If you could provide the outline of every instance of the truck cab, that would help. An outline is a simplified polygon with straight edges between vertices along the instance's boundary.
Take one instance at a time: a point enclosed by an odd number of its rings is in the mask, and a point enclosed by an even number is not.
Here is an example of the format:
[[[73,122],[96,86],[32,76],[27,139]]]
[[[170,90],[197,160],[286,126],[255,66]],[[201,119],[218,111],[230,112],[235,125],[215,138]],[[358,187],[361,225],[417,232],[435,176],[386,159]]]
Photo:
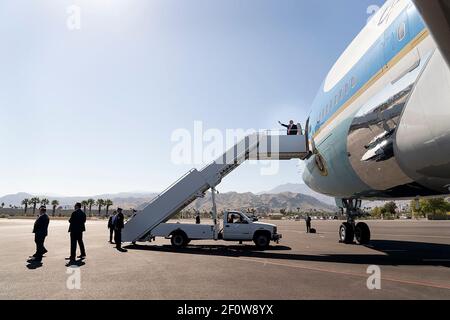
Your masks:
[[[229,211],[224,213],[223,220],[223,228],[219,237],[226,241],[237,241],[241,242],[246,241],[254,241],[257,247],[262,248],[268,247],[271,241],[279,242],[282,237],[283,236],[277,233],[277,226],[270,224],[258,222],[241,212],[235,211]]]

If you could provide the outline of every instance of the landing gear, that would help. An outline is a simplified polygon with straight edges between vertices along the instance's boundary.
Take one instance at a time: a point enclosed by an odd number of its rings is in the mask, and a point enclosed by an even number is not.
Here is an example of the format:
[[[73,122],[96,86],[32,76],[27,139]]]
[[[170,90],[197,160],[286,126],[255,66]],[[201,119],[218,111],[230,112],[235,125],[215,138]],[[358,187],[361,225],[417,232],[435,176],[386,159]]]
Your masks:
[[[353,225],[351,223],[345,222],[340,226],[339,231],[340,242],[347,244],[349,244],[353,243],[355,234]]]
[[[342,208],[343,212],[347,217],[347,221],[340,226],[339,231],[339,238],[341,243],[349,244],[353,244],[356,238],[357,243],[361,245],[365,245],[370,242],[371,234],[369,226],[363,222],[355,223],[355,219],[364,215],[360,208],[361,208],[361,200],[347,199],[342,199],[338,205]]]
[[[357,224],[355,228],[355,237],[358,244],[364,245],[369,243],[370,242],[371,234],[370,229],[366,223],[361,222]]]

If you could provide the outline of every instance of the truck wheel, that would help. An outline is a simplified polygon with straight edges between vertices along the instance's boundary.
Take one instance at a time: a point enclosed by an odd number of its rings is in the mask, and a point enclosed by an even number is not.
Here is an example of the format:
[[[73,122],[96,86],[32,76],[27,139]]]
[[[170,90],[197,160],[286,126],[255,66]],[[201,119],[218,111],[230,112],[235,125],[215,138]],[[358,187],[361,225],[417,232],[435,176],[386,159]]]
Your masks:
[[[269,247],[270,243],[270,237],[268,236],[264,233],[260,233],[256,235],[254,239],[254,242],[258,249],[266,249]]]
[[[171,243],[173,247],[177,248],[181,248],[186,246],[188,242],[188,240],[185,234],[181,232],[177,232],[173,234],[171,238]]]

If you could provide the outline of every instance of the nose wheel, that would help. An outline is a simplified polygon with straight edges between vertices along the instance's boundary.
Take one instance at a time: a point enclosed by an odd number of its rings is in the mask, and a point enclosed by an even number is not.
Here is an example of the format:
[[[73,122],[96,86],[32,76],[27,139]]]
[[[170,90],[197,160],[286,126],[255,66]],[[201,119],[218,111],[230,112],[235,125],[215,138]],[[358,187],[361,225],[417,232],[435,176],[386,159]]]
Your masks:
[[[371,234],[369,226],[363,222],[355,223],[355,218],[360,217],[363,215],[362,211],[360,210],[361,204],[361,200],[342,200],[342,208],[347,216],[347,222],[344,222],[339,228],[339,239],[341,243],[349,244],[353,244],[355,240],[359,245],[365,245],[369,243],[371,238]]]

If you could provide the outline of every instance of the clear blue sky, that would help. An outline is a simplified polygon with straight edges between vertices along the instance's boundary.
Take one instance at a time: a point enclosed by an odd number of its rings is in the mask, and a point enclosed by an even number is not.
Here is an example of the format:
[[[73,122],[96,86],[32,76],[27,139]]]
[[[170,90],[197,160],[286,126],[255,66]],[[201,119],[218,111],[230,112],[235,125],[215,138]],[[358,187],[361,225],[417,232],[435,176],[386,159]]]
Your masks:
[[[0,4],[0,38],[2,42],[0,82],[0,195],[22,191],[68,195],[86,195],[125,191],[160,191],[192,167],[172,164],[170,156],[174,144],[170,139],[173,130],[177,128],[193,129],[193,121],[203,121],[205,128],[231,129],[236,128],[277,128],[277,121],[293,119],[303,122],[319,86],[336,59],[366,23],[368,6],[383,4],[382,0],[155,0],[57,0],[2,0]],[[286,182],[301,182],[297,160],[281,164],[278,176],[260,177],[260,167],[245,165],[229,176],[219,188],[223,192],[232,190],[258,192]],[[74,4],[81,8],[81,30],[71,31],[67,28],[67,7]]]

